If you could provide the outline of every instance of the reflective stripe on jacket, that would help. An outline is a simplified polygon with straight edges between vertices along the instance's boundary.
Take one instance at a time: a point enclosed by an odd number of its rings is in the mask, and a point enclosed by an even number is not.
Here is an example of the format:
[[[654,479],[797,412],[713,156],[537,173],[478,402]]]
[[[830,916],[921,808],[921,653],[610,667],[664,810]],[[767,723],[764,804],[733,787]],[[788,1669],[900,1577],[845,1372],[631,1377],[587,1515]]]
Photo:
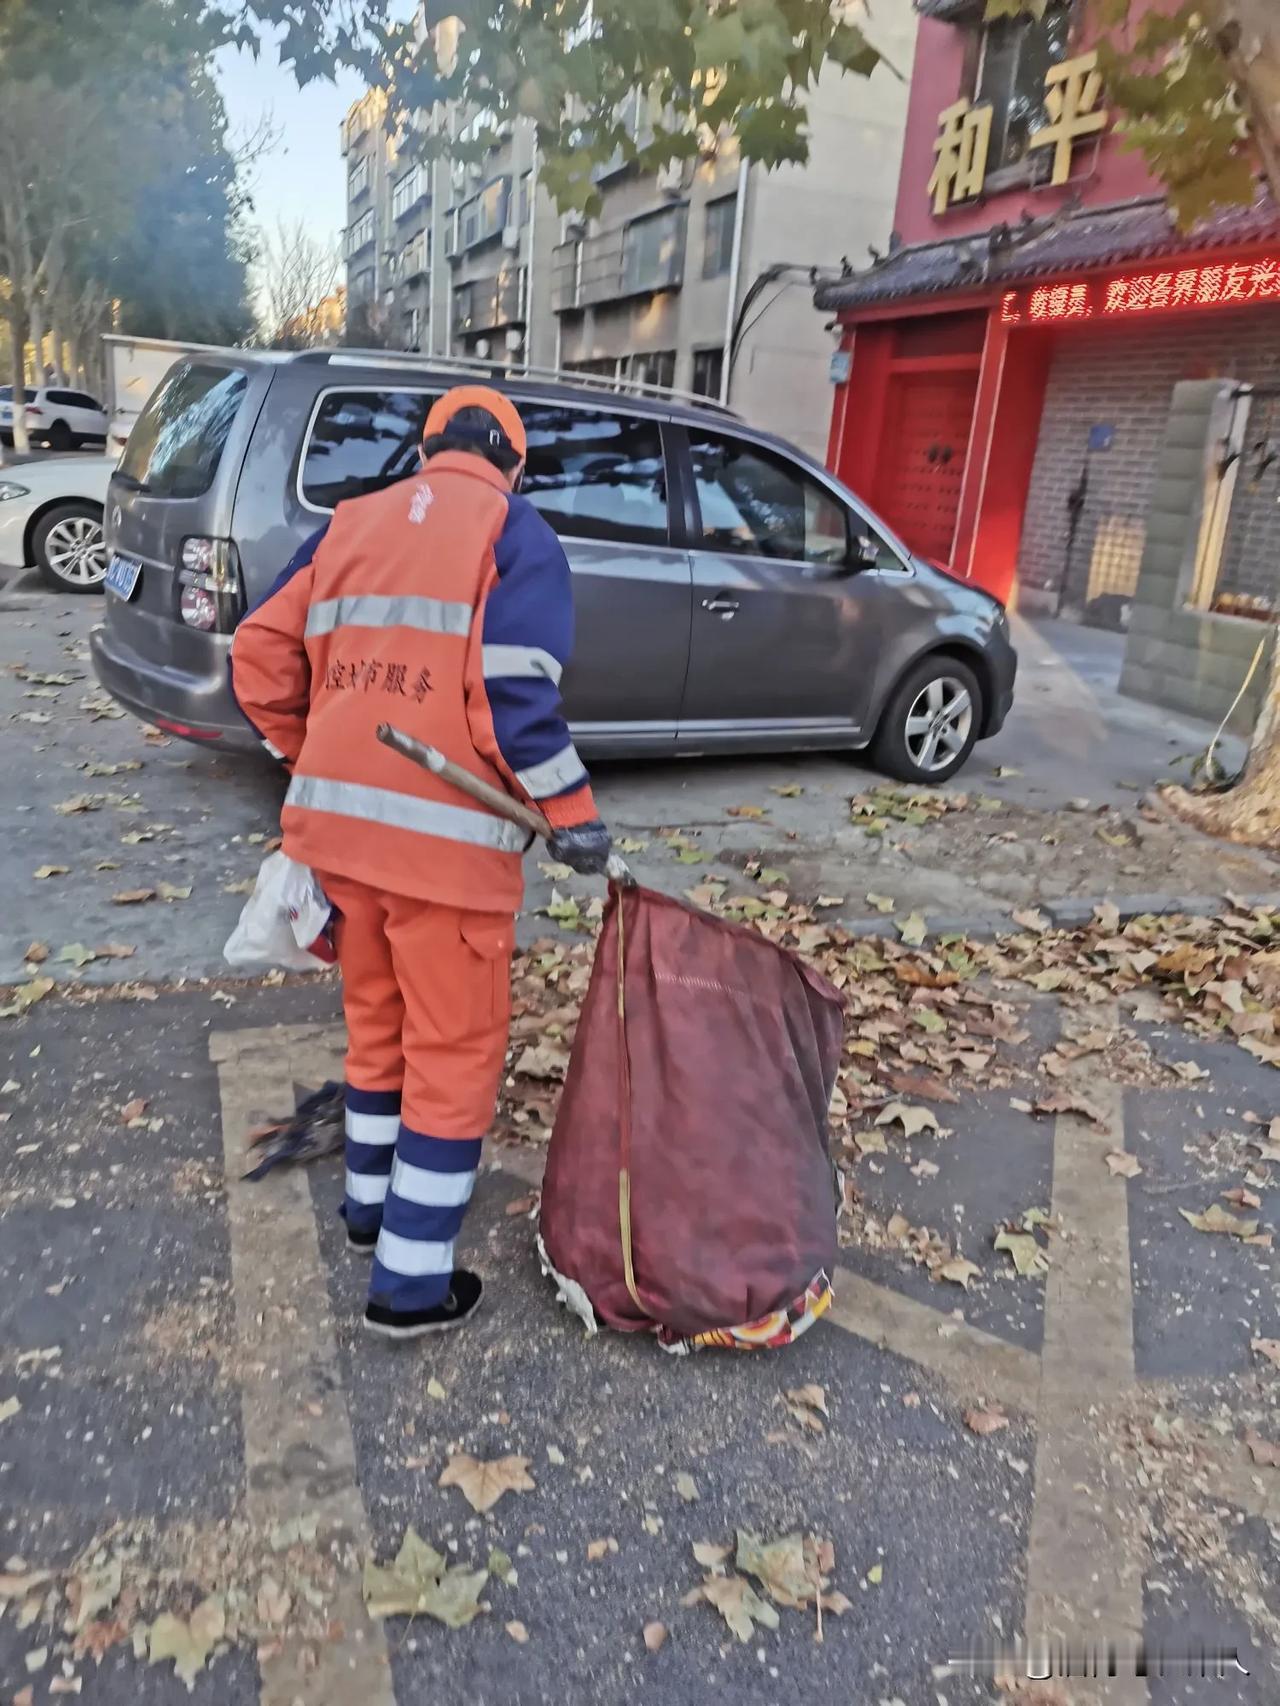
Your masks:
[[[294,772],[282,816],[285,851],[299,861],[396,893],[477,909],[514,910],[521,900],[524,832],[375,741],[376,726],[384,720],[438,749],[474,775],[538,805],[557,826],[589,821],[597,815],[586,774],[562,715],[558,685],[574,642],[570,572],[561,545],[543,518],[482,457],[447,451],[431,459],[422,473],[385,490],[339,505],[328,527],[309,539],[233,637],[232,687],[246,719]]]

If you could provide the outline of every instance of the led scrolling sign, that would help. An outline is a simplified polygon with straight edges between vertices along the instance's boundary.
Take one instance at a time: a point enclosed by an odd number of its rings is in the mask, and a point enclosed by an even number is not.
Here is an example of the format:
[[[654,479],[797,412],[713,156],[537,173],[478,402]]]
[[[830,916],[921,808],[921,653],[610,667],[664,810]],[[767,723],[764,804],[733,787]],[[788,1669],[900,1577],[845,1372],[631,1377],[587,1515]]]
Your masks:
[[[1000,319],[1006,325],[1044,325],[1121,319],[1177,310],[1198,310],[1280,301],[1280,255],[1246,262],[1226,262],[1067,284],[1053,284],[1007,291],[1001,298]]]

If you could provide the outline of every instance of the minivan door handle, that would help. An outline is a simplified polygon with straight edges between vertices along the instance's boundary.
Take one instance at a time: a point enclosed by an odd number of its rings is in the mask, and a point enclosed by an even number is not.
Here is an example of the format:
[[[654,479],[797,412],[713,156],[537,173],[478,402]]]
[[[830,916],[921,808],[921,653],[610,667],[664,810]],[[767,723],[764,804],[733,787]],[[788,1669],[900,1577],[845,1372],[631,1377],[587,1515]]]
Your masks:
[[[722,594],[702,599],[702,608],[711,613],[719,615],[723,621],[731,620],[739,609],[739,601]]]

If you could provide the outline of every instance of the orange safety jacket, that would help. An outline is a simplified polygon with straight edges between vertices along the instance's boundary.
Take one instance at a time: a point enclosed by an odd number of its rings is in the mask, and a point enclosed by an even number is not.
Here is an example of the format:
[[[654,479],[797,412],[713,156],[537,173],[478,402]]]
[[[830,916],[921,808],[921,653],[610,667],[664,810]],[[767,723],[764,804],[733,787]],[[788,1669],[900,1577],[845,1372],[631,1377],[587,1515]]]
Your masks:
[[[587,775],[563,721],[558,684],[573,647],[570,570],[558,538],[530,503],[509,491],[501,474],[479,455],[449,450],[431,458],[421,473],[375,493],[341,503],[327,527],[308,540],[234,636],[230,662],[233,693],[254,730],[293,773],[282,815],[285,853],[298,861],[394,893],[476,910],[515,911],[521,902],[524,831],[376,741],[375,728],[384,720],[437,749],[472,774],[537,806],[557,828],[597,818]]]

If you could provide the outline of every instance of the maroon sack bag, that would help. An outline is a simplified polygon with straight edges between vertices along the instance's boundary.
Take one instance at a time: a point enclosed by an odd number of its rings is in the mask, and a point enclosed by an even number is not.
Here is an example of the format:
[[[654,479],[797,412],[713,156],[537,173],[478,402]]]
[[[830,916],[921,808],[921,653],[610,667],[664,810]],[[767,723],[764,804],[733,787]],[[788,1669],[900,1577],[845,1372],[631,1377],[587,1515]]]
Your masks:
[[[792,953],[753,932],[641,887],[612,885],[550,1146],[539,1214],[543,1249],[557,1275],[578,1283],[603,1323],[620,1330],[659,1330],[665,1339],[719,1343],[783,1343],[786,1335],[730,1338],[725,1332],[819,1297],[814,1317],[826,1306],[836,1250],[836,1182],[828,1151],[828,1109],[842,1050],[842,1000],[833,987]]]

